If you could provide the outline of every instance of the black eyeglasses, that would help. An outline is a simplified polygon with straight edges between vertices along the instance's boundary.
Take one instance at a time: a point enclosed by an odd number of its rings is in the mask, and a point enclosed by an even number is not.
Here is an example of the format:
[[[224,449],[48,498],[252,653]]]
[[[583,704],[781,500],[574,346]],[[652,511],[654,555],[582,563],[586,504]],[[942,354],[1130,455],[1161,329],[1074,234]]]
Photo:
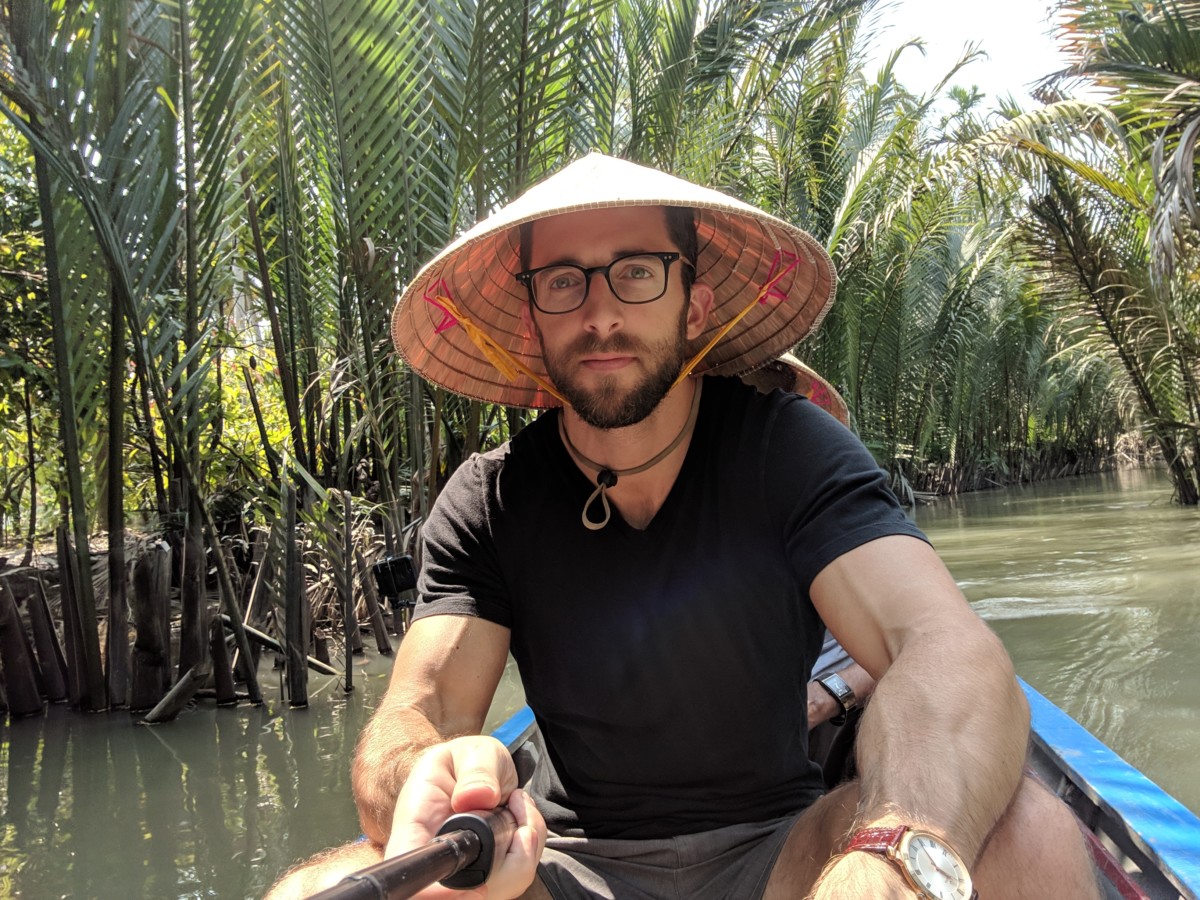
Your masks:
[[[651,252],[626,255],[615,259],[608,265],[589,268],[571,264],[559,264],[532,269],[515,274],[516,279],[527,287],[533,304],[539,311],[549,314],[562,314],[576,310],[586,301],[593,275],[603,273],[611,291],[622,302],[628,304],[644,304],[658,299],[666,293],[670,264],[682,258],[679,252]]]

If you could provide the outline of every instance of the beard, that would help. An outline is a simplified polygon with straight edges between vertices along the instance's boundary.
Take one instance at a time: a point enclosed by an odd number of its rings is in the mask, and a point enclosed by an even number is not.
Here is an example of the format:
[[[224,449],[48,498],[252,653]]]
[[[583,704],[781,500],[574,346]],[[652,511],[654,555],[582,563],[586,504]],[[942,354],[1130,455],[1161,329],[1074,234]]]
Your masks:
[[[686,305],[676,333],[654,344],[647,345],[621,332],[605,340],[591,334],[583,335],[560,352],[551,352],[546,349],[540,328],[535,327],[542,349],[547,373],[567,402],[587,425],[600,429],[613,429],[631,426],[644,420],[656,408],[672,387],[687,358]],[[651,367],[645,377],[631,388],[622,389],[616,377],[604,377],[597,388],[587,389],[571,376],[571,360],[593,353],[635,353]]]

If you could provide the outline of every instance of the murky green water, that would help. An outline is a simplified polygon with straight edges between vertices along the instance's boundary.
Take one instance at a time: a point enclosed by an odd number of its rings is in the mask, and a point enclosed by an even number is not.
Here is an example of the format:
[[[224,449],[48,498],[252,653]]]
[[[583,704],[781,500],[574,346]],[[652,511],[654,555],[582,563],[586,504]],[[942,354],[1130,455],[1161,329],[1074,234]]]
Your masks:
[[[915,517],[930,537],[974,607],[1002,637],[1021,676],[1191,809],[1200,812],[1200,510],[1171,503],[1169,482],[1156,472],[1136,471],[970,495],[918,509]]]
[[[0,730],[0,898],[258,897],[291,862],[359,833],[349,790],[349,761],[357,735],[386,684],[388,659],[358,662],[355,693],[346,695],[336,679],[313,678],[311,707],[293,712],[280,702],[277,673],[262,673],[268,701],[261,709],[218,710],[204,706],[155,729],[137,726],[125,715],[82,717],[56,707],[44,718],[13,723]],[[915,513],[972,601],[1003,637],[1024,677],[1194,810],[1200,810],[1200,669],[1194,649],[1200,644],[1200,511],[1174,507],[1166,481],[1150,473],[1124,473],[1104,479],[1082,479],[938,502]],[[491,717],[496,722],[520,697],[510,673]]]

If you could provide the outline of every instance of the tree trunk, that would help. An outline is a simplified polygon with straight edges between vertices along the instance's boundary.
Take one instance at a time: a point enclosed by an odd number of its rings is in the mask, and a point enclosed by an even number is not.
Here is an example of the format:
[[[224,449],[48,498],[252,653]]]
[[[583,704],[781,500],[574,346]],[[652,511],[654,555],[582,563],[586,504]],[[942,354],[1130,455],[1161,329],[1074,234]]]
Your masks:
[[[178,669],[181,678],[190,669],[202,667],[206,652],[207,629],[205,622],[205,551],[200,522],[193,516],[189,516],[183,536],[184,542],[181,590],[181,613]],[[185,481],[183,487],[185,495],[189,495],[194,486]]]
[[[211,620],[209,642],[217,706],[236,706],[238,702],[225,637],[224,626],[221,619],[218,615]]]
[[[123,708],[128,704],[129,686],[129,656],[127,594],[127,571],[125,558],[124,485],[124,395],[125,365],[124,319],[122,315],[117,293],[114,289],[111,293],[111,320],[108,406],[109,434],[107,477],[108,505],[108,625],[106,642],[108,705],[113,708]]]
[[[59,273],[59,262],[49,168],[43,155],[35,151],[35,168],[43,230],[44,251],[46,266],[48,304],[50,308],[55,356],[55,369],[61,414],[60,421],[71,519],[75,543],[72,602],[79,627],[79,643],[76,648],[81,668],[79,674],[81,691],[76,702],[84,710],[99,710],[105,708],[107,693],[100,653],[95,601],[91,579],[87,509],[83,493],[82,460],[78,433],[71,351]]]
[[[60,610],[63,618],[67,671],[68,697],[72,707],[87,708],[83,700],[86,689],[84,673],[82,628],[79,619],[77,594],[78,570],[78,560],[71,545],[67,527],[63,525],[57,529],[57,555],[60,562]]]

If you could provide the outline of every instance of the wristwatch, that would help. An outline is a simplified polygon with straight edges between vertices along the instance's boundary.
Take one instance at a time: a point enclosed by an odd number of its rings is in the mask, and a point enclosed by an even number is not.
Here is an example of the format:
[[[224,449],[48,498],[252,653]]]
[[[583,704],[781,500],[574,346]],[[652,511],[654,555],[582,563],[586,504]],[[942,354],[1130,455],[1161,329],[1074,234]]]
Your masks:
[[[865,828],[854,834],[845,852],[863,851],[881,854],[898,866],[911,886],[923,900],[979,900],[964,862],[947,844],[935,835],[903,825],[892,828]]]
[[[829,720],[832,725],[843,725],[847,719],[847,714],[858,706],[858,700],[853,690],[843,678],[835,672],[830,672],[816,679],[817,683],[829,693],[841,705],[841,712]]]

